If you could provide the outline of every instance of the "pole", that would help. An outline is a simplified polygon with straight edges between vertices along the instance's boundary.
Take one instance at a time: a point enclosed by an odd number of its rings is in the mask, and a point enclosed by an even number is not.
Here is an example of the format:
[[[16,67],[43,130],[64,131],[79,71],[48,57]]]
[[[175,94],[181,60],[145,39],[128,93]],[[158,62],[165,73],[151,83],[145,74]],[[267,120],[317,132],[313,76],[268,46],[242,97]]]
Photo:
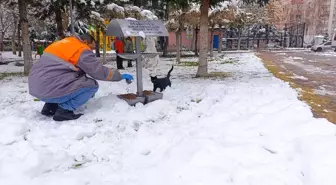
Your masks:
[[[266,44],[269,44],[269,25],[266,25]]]
[[[284,34],[284,48],[288,47],[287,44],[287,26],[285,23]]]
[[[70,4],[69,2],[70,6],[70,13],[71,27],[71,34],[74,34],[74,30],[73,15],[72,4],[72,0],[70,0]]]
[[[333,20],[334,14],[335,4],[335,0],[329,0],[331,1],[330,4],[329,16],[328,27],[328,34],[330,41],[331,39],[331,38],[333,34],[332,35],[333,31]]]
[[[302,38],[302,42],[301,46],[303,49],[304,44],[304,40],[306,27],[306,23],[304,23],[303,26]]]
[[[142,97],[143,97],[143,90],[142,73],[142,64],[141,55],[140,55],[141,53],[140,48],[141,48],[140,44],[141,40],[139,36],[136,37],[136,43],[135,41],[136,47],[136,54],[138,54],[138,58],[136,60],[136,69],[137,85],[137,96]]]
[[[248,26],[248,30],[247,41],[247,48],[249,51],[250,47],[249,49],[250,45],[249,46],[250,39],[249,41],[250,37],[250,26]]]

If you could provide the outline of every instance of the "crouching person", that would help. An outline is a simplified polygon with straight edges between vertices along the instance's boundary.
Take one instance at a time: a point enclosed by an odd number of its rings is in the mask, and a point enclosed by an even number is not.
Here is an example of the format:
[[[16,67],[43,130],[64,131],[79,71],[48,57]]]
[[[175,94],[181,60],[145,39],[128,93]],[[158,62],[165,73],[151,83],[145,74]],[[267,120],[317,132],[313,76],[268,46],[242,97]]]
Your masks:
[[[119,81],[124,79],[132,81],[133,77],[127,73],[122,75],[116,70],[108,68],[102,65],[99,60],[92,51],[95,47],[95,40],[90,34],[84,34],[79,36],[72,36],[56,42],[47,47],[38,62],[34,64],[29,75],[29,93],[33,96],[46,103],[45,104],[41,112],[44,116],[53,116],[54,121],[76,120],[83,114],[75,114],[74,111],[94,96],[98,89],[98,82],[95,80],[112,81]],[[87,73],[92,78],[86,76]]]

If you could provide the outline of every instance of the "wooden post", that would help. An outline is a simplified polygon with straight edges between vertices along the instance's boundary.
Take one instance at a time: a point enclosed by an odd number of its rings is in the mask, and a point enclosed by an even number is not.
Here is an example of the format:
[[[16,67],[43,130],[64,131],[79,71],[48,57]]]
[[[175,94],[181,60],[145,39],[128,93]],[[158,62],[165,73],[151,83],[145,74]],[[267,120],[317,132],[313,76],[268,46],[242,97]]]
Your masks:
[[[104,29],[103,31],[103,59],[102,63],[105,64],[107,63],[106,58],[106,38],[107,40],[106,34]]]
[[[100,57],[100,26],[96,25],[96,57]]]

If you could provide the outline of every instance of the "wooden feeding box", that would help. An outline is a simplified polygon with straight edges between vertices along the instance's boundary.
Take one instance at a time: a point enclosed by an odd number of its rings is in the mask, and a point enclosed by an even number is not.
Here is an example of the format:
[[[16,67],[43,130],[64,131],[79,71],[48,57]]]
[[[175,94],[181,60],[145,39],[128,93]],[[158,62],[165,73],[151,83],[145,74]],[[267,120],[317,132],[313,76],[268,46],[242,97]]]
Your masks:
[[[120,58],[131,60],[136,60],[136,72],[137,90],[137,94],[130,94],[118,95],[118,97],[126,101],[130,105],[134,105],[139,102],[145,104],[162,98],[164,94],[148,91],[143,91],[142,70],[143,65],[142,64],[141,55],[149,56],[149,57],[158,55],[158,53],[141,53],[140,47],[141,37],[146,37],[169,36],[168,32],[164,25],[162,21],[158,20],[137,20],[117,19],[113,19],[107,27],[106,34],[107,36],[124,37],[136,37],[135,43],[136,49],[136,54],[117,54]]]

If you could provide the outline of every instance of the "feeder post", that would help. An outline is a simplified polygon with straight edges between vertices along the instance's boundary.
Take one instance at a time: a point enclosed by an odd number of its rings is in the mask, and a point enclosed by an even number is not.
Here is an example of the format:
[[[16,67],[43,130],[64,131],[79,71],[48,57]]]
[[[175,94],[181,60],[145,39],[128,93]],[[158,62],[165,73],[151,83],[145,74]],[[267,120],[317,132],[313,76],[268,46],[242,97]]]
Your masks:
[[[141,55],[139,55],[137,59],[136,60],[136,70],[137,86],[137,96],[142,97],[143,97],[143,90],[142,73],[142,64]],[[136,54],[142,54],[141,53],[141,45],[140,47],[141,38],[138,36],[137,36],[135,41],[136,49]]]

